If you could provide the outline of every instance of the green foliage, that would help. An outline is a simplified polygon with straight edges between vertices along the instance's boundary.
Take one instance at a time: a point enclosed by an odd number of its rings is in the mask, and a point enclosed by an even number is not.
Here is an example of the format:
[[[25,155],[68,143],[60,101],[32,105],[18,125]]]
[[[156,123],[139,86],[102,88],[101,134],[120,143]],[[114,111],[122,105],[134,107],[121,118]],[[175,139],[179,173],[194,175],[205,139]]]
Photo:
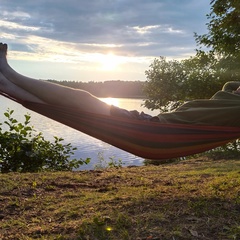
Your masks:
[[[240,33],[239,23],[240,19],[240,4],[239,0],[211,0],[211,12],[207,16],[209,22],[205,25],[207,25],[208,32],[207,34],[199,35],[195,34],[196,40],[198,44],[201,44],[211,48],[215,52],[220,54],[229,55],[234,55],[239,52],[240,48],[240,41],[239,37]]]
[[[220,90],[226,79],[221,78],[223,71],[219,68],[217,68],[217,60],[213,55],[202,52],[198,52],[194,57],[180,61],[174,60],[168,61],[163,57],[154,60],[150,67],[150,69],[146,71],[147,81],[144,89],[147,99],[144,104],[147,108],[154,109],[160,109],[164,112],[173,110],[185,101],[194,99],[205,98],[210,98],[216,91]]]
[[[181,62],[175,60],[171,61],[167,61],[165,57],[161,57],[158,59],[154,59],[153,63],[150,65],[150,69],[145,72],[147,79],[144,89],[147,98],[145,101],[144,105],[151,110],[156,109],[160,109],[163,111],[171,110],[175,108],[175,107],[179,105],[179,99],[184,99],[184,91],[183,80],[186,76],[185,72],[183,71],[183,67]]]
[[[41,132],[36,135],[35,129],[30,125],[30,115],[25,115],[25,121],[22,123],[18,122],[12,115],[14,111],[12,110],[7,110],[4,114],[7,119],[4,123],[9,127],[9,131],[3,131],[2,127],[0,127],[0,172],[4,173],[9,172],[34,172],[46,170],[50,171],[69,170],[80,167],[80,165],[89,163],[90,159],[82,160],[83,159],[76,160],[78,159],[69,159],[76,149],[69,144],[62,144],[63,139],[55,136],[53,143],[49,141],[45,140]]]
[[[121,168],[123,165],[124,164],[121,159],[116,160],[114,156],[113,157],[109,157],[109,158],[108,162],[104,157],[103,153],[101,152],[99,152],[98,155],[98,160],[97,164],[95,164],[94,168],[99,170],[99,169],[116,168]]]
[[[239,159],[240,157],[240,141],[238,138],[238,140],[231,142],[223,146],[219,147],[216,148],[209,151],[204,154],[212,159]]]
[[[209,53],[201,52],[200,51],[194,56],[189,58],[182,61],[183,66],[185,74],[185,79],[182,79],[184,87],[185,95],[184,100],[201,99],[208,99],[214,94],[222,88],[226,81],[226,78],[223,78],[223,70],[218,67],[218,60],[213,54]]]
[[[204,46],[208,48],[215,55],[220,56],[219,64],[222,68],[226,69],[228,73],[228,81],[234,81],[239,80],[240,74],[240,35],[240,30],[239,26],[240,20],[240,4],[239,0],[211,0],[211,12],[207,16],[209,21],[207,24],[208,34],[198,35],[195,32],[195,38],[197,43],[200,47]]]

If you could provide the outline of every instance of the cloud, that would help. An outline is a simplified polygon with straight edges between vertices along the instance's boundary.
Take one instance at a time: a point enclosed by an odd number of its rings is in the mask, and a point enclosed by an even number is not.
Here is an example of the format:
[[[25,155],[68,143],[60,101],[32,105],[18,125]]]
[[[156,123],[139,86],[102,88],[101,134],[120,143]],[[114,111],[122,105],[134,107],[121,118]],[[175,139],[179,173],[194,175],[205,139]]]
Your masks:
[[[2,16],[3,14],[3,17],[9,20],[17,19],[21,18],[19,19],[26,19],[30,18],[30,15],[28,13],[19,11],[15,11],[11,12],[7,11],[3,11]]]
[[[0,27],[3,29],[12,31],[15,30],[27,31],[28,32],[35,31],[39,31],[41,28],[40,27],[28,26],[21,25],[15,22],[6,21],[2,20],[0,20]]]
[[[201,32],[204,28],[205,15],[208,11],[209,5],[207,0],[173,0],[169,1],[165,0],[160,1],[150,0],[93,0],[89,1],[81,0],[58,0],[54,1],[44,0],[33,1],[29,0],[22,1],[14,0],[2,0],[0,8],[0,27],[1,31],[0,35],[1,39],[11,44],[13,49],[17,46],[19,52],[21,45],[23,51],[36,52],[43,51],[42,56],[48,51],[57,54],[65,48],[69,48],[83,54],[97,53],[102,54],[112,51],[119,55],[125,56],[144,57],[164,55],[180,57],[193,52],[195,47],[195,42],[193,38],[193,32]],[[63,52],[74,56],[71,50]],[[57,51],[58,46],[63,48]],[[27,43],[28,47],[24,47]]]

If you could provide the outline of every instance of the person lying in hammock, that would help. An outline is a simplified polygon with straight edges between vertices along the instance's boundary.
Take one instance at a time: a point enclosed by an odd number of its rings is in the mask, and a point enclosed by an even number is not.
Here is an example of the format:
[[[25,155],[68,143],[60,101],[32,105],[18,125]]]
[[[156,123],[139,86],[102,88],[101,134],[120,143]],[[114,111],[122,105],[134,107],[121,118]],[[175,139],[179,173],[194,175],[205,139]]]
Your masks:
[[[232,126],[240,126],[240,82],[229,82],[225,84],[222,90],[218,92],[209,100],[195,100],[184,104],[175,111],[170,113],[162,113],[155,117],[135,111],[131,111],[108,105],[86,91],[70,88],[44,81],[27,77],[20,74],[10,67],[7,61],[7,44],[0,43],[0,91],[16,99],[34,102],[67,107],[86,112],[98,114],[143,120],[158,121],[162,123],[175,123],[215,125]]]
[[[114,115],[118,116],[143,119],[144,118],[150,118],[152,117],[144,113],[140,114],[136,111],[129,111],[112,106],[109,105],[100,100],[88,92],[79,89],[75,89],[48,82],[27,77],[20,74],[10,67],[7,61],[7,44],[0,43],[0,91],[16,99],[40,103],[45,103],[53,105],[57,105],[74,108],[81,111],[90,112],[98,114],[109,115],[107,116]]]

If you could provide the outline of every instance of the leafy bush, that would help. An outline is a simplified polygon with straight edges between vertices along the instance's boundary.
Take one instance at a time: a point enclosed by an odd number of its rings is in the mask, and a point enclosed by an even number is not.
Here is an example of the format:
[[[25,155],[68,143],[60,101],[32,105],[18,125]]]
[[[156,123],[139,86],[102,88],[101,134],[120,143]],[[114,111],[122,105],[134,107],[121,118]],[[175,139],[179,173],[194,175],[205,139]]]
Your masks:
[[[45,140],[42,133],[36,133],[35,127],[30,126],[30,115],[24,115],[25,119],[24,123],[21,123],[12,117],[14,111],[8,109],[4,114],[7,119],[4,123],[9,127],[9,131],[3,131],[2,127],[3,123],[0,123],[0,172],[4,173],[9,172],[34,172],[47,170],[52,171],[72,170],[75,168],[79,168],[81,165],[89,163],[90,159],[82,160],[84,159],[69,159],[77,148],[72,147],[71,144],[62,144],[63,139],[55,136],[53,142]]]
[[[229,143],[223,146],[218,147],[207,152],[206,151],[206,156],[213,159],[240,159],[240,139],[236,139],[238,140]]]
[[[104,157],[104,156],[103,152],[99,152],[98,155],[98,161],[96,165],[95,163],[94,169],[97,170],[103,169],[116,168],[121,168],[124,164],[121,159],[116,160],[114,156],[110,157],[109,156],[109,160],[106,160]]]

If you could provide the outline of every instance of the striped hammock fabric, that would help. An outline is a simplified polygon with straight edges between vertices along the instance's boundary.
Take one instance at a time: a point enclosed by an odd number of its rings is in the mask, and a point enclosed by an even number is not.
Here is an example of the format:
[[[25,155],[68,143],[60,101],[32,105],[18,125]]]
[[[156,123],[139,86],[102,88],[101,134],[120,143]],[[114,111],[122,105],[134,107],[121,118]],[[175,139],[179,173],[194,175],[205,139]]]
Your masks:
[[[112,117],[77,111],[76,110],[62,107],[36,103],[30,102],[19,102],[25,107],[36,112],[89,135],[138,156],[148,159],[154,159],[159,160],[186,156],[206,151],[219,146],[223,145],[240,137],[240,127],[211,126],[187,124],[169,124],[164,123],[135,120],[116,117],[112,116]]]

